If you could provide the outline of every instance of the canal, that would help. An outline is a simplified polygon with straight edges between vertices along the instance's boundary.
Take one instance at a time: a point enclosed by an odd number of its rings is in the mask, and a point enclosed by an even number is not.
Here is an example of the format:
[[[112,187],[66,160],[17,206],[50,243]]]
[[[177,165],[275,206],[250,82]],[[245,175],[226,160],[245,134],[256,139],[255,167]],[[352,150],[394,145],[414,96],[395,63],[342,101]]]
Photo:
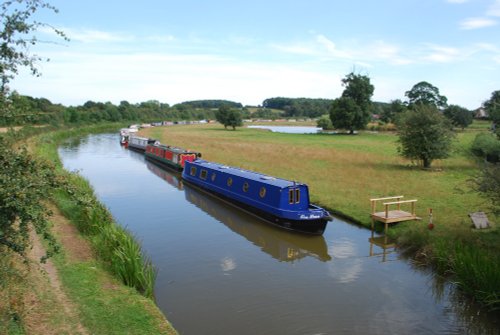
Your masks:
[[[102,134],[71,140],[58,149],[66,170],[77,171],[89,180],[99,198],[109,209],[117,221],[136,236],[158,270],[155,292],[156,303],[181,334],[439,334],[496,334],[499,326],[493,316],[483,313],[454,290],[451,285],[433,276],[432,272],[417,266],[397,252],[389,242],[365,229],[337,219],[329,223],[323,236],[304,236],[277,229],[183,184],[178,175],[168,172],[145,160],[142,154],[122,148],[116,134]]]

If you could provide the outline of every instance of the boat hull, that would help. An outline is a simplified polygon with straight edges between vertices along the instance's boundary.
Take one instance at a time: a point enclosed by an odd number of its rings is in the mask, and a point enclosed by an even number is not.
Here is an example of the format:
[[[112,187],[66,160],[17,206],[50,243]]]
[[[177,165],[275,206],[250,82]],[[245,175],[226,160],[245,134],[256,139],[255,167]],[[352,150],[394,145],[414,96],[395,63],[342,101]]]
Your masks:
[[[242,210],[261,219],[274,226],[294,232],[316,235],[322,235],[326,228],[327,223],[331,220],[331,217],[322,217],[317,219],[303,220],[296,220],[280,217],[278,216],[242,202],[202,186],[191,180],[183,178],[184,182],[202,191]]]
[[[153,154],[150,154],[146,152],[145,157],[149,160],[162,166],[175,171],[180,172],[184,169],[183,168],[180,164],[177,164],[171,161],[157,156]]]

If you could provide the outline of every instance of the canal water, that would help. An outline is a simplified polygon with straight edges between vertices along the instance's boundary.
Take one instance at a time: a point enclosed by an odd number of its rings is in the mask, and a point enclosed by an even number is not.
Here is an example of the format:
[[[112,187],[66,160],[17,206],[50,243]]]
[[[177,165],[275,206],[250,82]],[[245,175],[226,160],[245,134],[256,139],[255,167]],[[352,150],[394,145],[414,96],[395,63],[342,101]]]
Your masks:
[[[179,332],[184,335],[213,334],[424,334],[497,334],[499,326],[493,316],[483,313],[459,294],[448,284],[403,257],[382,237],[372,235],[370,231],[337,219],[329,224],[323,236],[305,236],[284,231],[270,226],[182,183],[178,174],[168,172],[145,160],[143,155],[120,147],[118,135],[104,133],[70,141],[58,149],[64,165],[69,171],[77,171],[89,180],[99,198],[109,209],[118,222],[134,234],[142,243],[143,248],[158,270],[155,294],[157,304]]]

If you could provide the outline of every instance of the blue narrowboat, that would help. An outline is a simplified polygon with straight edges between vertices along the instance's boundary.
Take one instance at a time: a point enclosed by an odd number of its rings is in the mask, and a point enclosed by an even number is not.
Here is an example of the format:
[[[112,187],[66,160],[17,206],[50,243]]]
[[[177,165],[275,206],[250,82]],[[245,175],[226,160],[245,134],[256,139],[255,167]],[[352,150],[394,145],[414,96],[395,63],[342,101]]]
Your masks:
[[[309,202],[309,194],[307,185],[293,181],[286,180],[203,160],[199,159],[192,161],[186,161],[182,175],[184,181],[200,188],[250,213],[259,217],[272,224],[288,230],[309,234],[322,235],[328,223],[332,218],[328,211]]]

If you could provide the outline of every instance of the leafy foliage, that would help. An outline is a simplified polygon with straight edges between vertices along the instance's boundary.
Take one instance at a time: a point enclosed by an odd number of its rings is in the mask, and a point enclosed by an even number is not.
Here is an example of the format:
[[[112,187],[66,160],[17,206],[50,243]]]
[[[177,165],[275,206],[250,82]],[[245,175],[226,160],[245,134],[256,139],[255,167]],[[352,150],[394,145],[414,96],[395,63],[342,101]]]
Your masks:
[[[186,106],[184,107],[195,108],[208,109],[212,108],[213,109],[217,109],[224,105],[226,105],[232,108],[241,108],[243,107],[241,103],[225,100],[196,100],[194,101],[189,101],[183,102],[173,106],[175,107]]]
[[[471,147],[471,151],[477,156],[484,159],[489,162],[496,163],[500,162],[500,141],[493,134],[489,133],[481,133],[476,136]]]
[[[439,89],[426,81],[422,81],[414,85],[411,90],[405,92],[405,95],[408,99],[407,103],[410,108],[412,108],[417,105],[428,105],[433,106],[439,109],[447,107],[447,98],[439,94]]]
[[[317,122],[317,126],[323,129],[324,130],[331,129],[333,126],[331,121],[329,117],[325,116],[322,116]]]
[[[397,100],[392,100],[390,104],[387,107],[383,108],[383,110],[380,116],[382,121],[386,122],[387,123],[392,122],[392,123],[396,122],[397,119],[407,108],[404,104],[400,99],[395,99]]]
[[[342,81],[342,83],[345,88],[341,97],[335,100],[332,104],[330,111],[330,118],[334,127],[338,128],[347,129],[352,133],[356,129],[363,129],[369,121],[372,107],[371,97],[372,97],[374,91],[374,87],[370,82],[369,77],[351,72]]]
[[[31,17],[40,9],[48,9],[57,12],[57,9],[46,2],[42,0],[13,0],[11,1],[5,1],[1,4],[0,21],[2,25],[0,33],[0,71],[1,81],[0,92],[3,96],[8,90],[7,83],[16,76],[20,67],[28,67],[33,75],[40,75],[36,64],[43,59],[36,55],[30,53],[30,46],[37,44],[38,40],[35,34],[39,28],[46,27],[50,28],[59,36],[66,38],[62,31],[55,29],[47,24],[36,21]]]
[[[451,120],[454,125],[463,129],[467,127],[472,123],[473,119],[472,112],[465,108],[457,105],[449,105],[444,111],[444,115]]]
[[[400,145],[398,149],[401,155],[404,157],[421,162],[424,168],[429,168],[433,160],[437,159],[448,158],[454,136],[449,120],[444,117],[434,106],[428,105],[415,105],[413,110],[409,110],[402,115],[398,123],[398,132]]]
[[[482,167],[480,172],[473,181],[473,186],[475,190],[481,194],[489,201],[491,205],[491,209],[498,215],[500,215],[500,163],[485,163]]]
[[[330,112],[330,117],[332,125],[336,128],[351,130],[351,134],[355,129],[363,128],[366,124],[363,118],[357,117],[358,116],[362,116],[362,112],[359,106],[355,102],[352,98],[346,97],[342,97],[335,100],[332,104]]]
[[[242,126],[242,116],[240,112],[240,111],[231,108],[227,105],[222,105],[218,110],[216,114],[216,120],[222,124],[223,124],[226,129],[229,126],[233,128],[234,131],[237,126]]]
[[[262,105],[265,108],[269,108],[282,110],[285,112],[284,117],[309,117],[314,118],[328,113],[332,100],[328,99],[293,98],[277,97],[265,99]]]
[[[50,195],[51,188],[62,185],[62,181],[54,174],[54,167],[46,163],[37,161],[32,158],[24,148],[19,151],[12,149],[5,138],[0,137],[0,243],[22,255],[29,244],[29,233],[31,226],[46,239],[50,242],[52,249],[48,252],[48,256],[58,249],[48,228],[47,216],[48,212],[42,202]]]
[[[486,111],[491,119],[494,123],[496,127],[496,133],[499,139],[500,139],[500,90],[496,90],[498,91],[494,91],[489,99],[483,103],[483,105]]]

